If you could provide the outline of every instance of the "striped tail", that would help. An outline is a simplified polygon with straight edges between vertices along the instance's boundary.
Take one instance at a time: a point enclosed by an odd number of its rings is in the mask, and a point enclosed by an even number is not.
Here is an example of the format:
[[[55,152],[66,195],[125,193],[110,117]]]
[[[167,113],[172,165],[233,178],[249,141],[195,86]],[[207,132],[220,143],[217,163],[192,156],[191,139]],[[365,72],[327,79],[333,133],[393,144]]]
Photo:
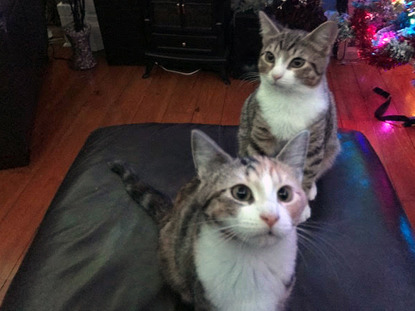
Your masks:
[[[111,170],[120,176],[126,188],[127,192],[135,202],[136,202],[155,220],[157,224],[162,225],[164,222],[165,217],[172,208],[172,202],[170,198],[159,191],[153,188],[140,180],[138,176],[130,165],[122,161],[116,161],[107,162]]]

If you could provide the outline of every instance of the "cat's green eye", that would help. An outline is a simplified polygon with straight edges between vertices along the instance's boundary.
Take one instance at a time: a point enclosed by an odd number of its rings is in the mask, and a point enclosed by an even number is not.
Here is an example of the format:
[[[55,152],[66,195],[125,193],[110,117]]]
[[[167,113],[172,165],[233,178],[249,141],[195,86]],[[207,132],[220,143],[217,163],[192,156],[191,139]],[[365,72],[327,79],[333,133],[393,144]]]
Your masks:
[[[277,193],[278,199],[279,201],[284,202],[289,202],[292,200],[293,196],[292,188],[288,186],[284,186],[280,188]]]
[[[251,190],[246,186],[241,184],[239,185],[237,185],[231,188],[231,193],[234,198],[240,201],[251,201],[253,198]]]
[[[295,58],[291,61],[289,66],[292,68],[300,68],[304,66],[305,62],[305,60],[301,58]]]
[[[265,60],[268,62],[273,63],[275,61],[275,57],[271,52],[267,51],[265,54]]]

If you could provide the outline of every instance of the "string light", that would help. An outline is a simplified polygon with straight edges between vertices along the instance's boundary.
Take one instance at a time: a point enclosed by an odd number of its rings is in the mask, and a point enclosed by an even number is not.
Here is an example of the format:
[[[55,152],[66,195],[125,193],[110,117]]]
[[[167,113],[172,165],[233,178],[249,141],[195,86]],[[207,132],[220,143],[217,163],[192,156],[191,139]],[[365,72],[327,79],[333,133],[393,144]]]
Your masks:
[[[394,67],[408,63],[414,57],[415,43],[415,3],[411,1],[399,0],[357,0],[352,3],[355,9],[353,14],[350,19],[350,30],[353,34],[359,50],[359,56],[372,64],[385,69],[390,69]],[[348,29],[348,27],[343,27],[343,29]],[[339,25],[340,29],[343,26]],[[344,35],[341,37],[348,37]]]

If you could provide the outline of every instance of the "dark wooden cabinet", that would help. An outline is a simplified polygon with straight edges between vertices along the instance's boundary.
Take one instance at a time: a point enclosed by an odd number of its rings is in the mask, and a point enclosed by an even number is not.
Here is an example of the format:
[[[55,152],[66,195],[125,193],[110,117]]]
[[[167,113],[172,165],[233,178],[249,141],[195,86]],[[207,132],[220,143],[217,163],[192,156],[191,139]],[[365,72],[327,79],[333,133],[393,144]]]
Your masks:
[[[107,62],[111,65],[137,65],[144,64],[144,53],[146,45],[144,31],[144,13],[147,3],[145,0],[94,0],[101,33],[105,50]]]
[[[229,1],[217,0],[149,0],[145,20],[145,29],[147,41],[147,48],[145,54],[147,66],[143,78],[147,78],[150,74],[152,67],[156,63],[166,66],[204,68],[218,70],[224,81],[228,83],[226,68],[229,51],[228,36],[229,30],[230,8]]]
[[[169,1],[163,0],[155,0],[150,2],[149,14],[152,18],[152,27],[159,30],[166,31],[170,28],[174,31],[179,29],[184,31],[188,30],[189,31],[195,30],[208,31],[212,30],[215,24],[216,19],[213,14],[214,12],[214,5],[213,1],[195,1],[173,0]]]
[[[48,43],[45,13],[45,1],[3,0],[0,3],[0,169],[17,167],[29,164],[32,131],[38,98],[43,81],[43,74],[47,64],[47,53]]]
[[[230,59],[231,59],[231,65],[232,77],[240,79],[244,79],[258,72],[258,67],[257,65],[260,52],[262,45],[258,15],[252,11],[247,12],[240,12],[235,14],[234,18],[232,36],[232,47]]]

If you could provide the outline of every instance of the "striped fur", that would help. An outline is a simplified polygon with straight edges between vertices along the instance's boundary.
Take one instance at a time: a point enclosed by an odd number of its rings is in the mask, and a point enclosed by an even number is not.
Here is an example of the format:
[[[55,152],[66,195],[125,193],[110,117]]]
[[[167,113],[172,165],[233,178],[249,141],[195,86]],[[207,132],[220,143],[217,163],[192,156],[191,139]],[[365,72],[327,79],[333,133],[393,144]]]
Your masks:
[[[300,186],[309,137],[308,132],[302,132],[289,142],[277,159],[259,156],[233,159],[204,134],[193,130],[192,137],[192,147],[197,176],[180,190],[172,207],[167,198],[142,182],[138,178],[127,165],[120,162],[111,163],[110,168],[122,177],[128,192],[139,205],[146,209],[159,224],[159,254],[162,273],[167,283],[181,296],[184,301],[195,305],[195,310],[242,311],[271,311],[282,310],[293,284],[297,243],[296,225],[299,223],[301,214],[307,203],[306,195]],[[235,186],[246,185],[253,195],[246,201],[237,199],[232,193]],[[293,195],[287,203],[279,197],[282,187],[288,187]],[[269,222],[273,216],[276,223]]]
[[[139,178],[132,167],[123,161],[107,162],[111,170],[120,176],[126,188],[127,193],[151,216],[160,227],[163,227],[168,220],[173,205],[171,199],[162,193],[143,182]]]
[[[331,22],[326,22],[310,33],[304,31],[287,29],[273,23],[262,11],[260,17],[263,46],[259,60],[259,67],[261,83],[259,87],[246,101],[242,110],[238,135],[239,149],[239,156],[250,156],[256,154],[275,156],[280,151],[287,141],[296,135],[300,131],[306,129],[310,132],[310,144],[304,171],[303,187],[310,200],[314,199],[316,192],[315,181],[332,166],[336,157],[340,150],[340,146],[337,136],[337,126],[336,109],[334,99],[328,87],[325,74],[329,60],[332,46],[337,35],[337,26]],[[303,65],[296,69],[295,63],[300,58]]]

